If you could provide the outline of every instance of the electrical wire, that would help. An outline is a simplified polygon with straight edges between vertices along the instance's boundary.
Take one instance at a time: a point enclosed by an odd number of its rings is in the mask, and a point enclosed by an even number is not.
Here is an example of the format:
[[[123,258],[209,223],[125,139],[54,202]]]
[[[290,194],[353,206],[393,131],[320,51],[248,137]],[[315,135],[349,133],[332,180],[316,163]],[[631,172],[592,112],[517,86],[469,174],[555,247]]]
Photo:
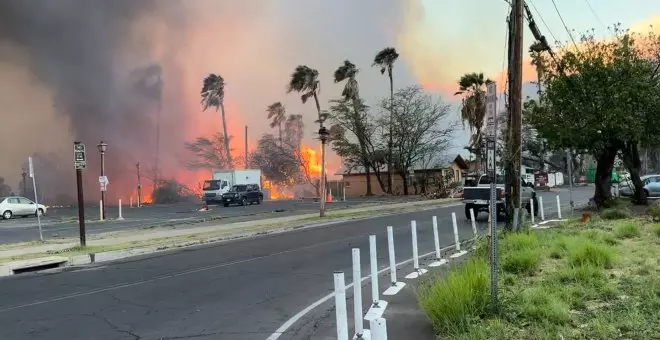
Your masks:
[[[551,0],[556,11],[562,23],[572,42],[577,51],[578,49],[578,47],[575,41],[571,32],[565,22],[561,14],[555,1],[556,0]]]
[[[552,31],[547,24],[543,18],[543,17],[540,12],[536,7],[534,3],[530,0],[525,1],[530,4],[543,24],[548,31],[550,35],[554,40],[555,43],[558,43],[559,41],[555,36]]]
[[[606,26],[601,20],[598,15],[594,9],[591,5],[589,1],[590,0],[584,0],[592,13],[596,19],[600,24],[602,26],[607,30],[611,32],[612,34],[611,28]]]

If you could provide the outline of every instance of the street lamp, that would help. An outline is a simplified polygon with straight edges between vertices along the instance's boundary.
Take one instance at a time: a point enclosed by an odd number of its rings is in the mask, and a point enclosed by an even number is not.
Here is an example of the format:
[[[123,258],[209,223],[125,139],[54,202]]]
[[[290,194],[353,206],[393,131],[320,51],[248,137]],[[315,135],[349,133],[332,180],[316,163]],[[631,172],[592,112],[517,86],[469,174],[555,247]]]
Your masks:
[[[328,130],[322,124],[318,130],[319,138],[322,144],[321,157],[321,187],[320,194],[321,192],[320,207],[320,217],[324,217],[325,215],[326,186],[325,161],[325,146],[327,139],[328,141],[329,134]]]
[[[103,141],[101,141],[97,146],[100,154],[101,164],[101,175],[102,179],[105,175],[104,174],[104,168],[105,166],[104,161],[104,157],[108,144]],[[101,203],[102,219],[104,220],[106,219],[105,198],[105,183],[101,184],[100,182],[101,186]]]

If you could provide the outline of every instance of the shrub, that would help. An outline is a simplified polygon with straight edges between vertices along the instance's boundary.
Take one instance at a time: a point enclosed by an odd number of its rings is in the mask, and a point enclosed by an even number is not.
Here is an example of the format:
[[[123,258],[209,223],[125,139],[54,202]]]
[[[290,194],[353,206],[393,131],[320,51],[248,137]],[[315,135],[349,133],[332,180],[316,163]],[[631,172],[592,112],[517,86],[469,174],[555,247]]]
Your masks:
[[[458,334],[467,330],[472,321],[485,313],[488,300],[488,285],[489,281],[488,266],[483,259],[471,259],[465,263],[450,270],[445,279],[437,279],[421,284],[418,293],[418,303],[432,323],[436,330],[444,334]]]
[[[626,222],[628,223],[623,223],[616,226],[614,230],[616,237],[623,239],[636,237],[639,236],[640,232],[639,231],[639,227],[633,222]]]
[[[533,249],[528,249],[508,251],[503,257],[502,262],[502,269],[506,272],[517,274],[523,274],[530,275],[534,273],[538,267],[540,256],[540,252],[537,247]]]
[[[571,264],[575,266],[592,265],[601,268],[611,268],[614,261],[614,254],[612,249],[606,245],[596,244],[590,241],[584,241],[586,242],[576,243],[569,251],[569,259]]]
[[[613,220],[624,219],[629,217],[629,213],[625,210],[617,208],[610,208],[612,209],[607,209],[602,212],[600,216],[602,219],[609,220]]]

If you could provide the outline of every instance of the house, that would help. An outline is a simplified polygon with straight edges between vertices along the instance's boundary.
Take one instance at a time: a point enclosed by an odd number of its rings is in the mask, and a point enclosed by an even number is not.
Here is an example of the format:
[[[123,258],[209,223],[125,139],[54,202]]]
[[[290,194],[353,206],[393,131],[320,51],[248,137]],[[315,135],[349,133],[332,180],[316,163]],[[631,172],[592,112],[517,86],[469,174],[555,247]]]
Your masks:
[[[440,184],[443,179],[449,178],[451,182],[458,182],[463,183],[463,178],[468,170],[468,165],[460,155],[457,155],[452,162],[442,166],[424,169],[422,168],[416,168],[411,171],[409,176],[409,193],[412,194],[425,192]],[[366,192],[366,175],[363,169],[341,171],[337,174],[342,176],[342,181],[346,196],[351,197],[364,196]],[[385,190],[383,190],[375,173],[371,172],[371,181],[372,193],[375,195],[385,195],[387,187],[387,170],[383,169],[379,174]],[[403,178],[395,170],[393,180],[393,195],[402,195],[404,191],[403,187]]]

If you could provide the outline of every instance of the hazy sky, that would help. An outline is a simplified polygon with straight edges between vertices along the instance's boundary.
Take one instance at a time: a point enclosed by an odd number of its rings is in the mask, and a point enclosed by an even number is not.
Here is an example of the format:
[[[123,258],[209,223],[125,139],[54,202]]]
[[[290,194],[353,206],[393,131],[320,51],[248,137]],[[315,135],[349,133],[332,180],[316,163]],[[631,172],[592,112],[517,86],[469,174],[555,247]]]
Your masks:
[[[129,71],[155,63],[163,66],[163,108],[164,154],[162,160],[167,176],[179,175],[184,141],[220,130],[220,115],[214,111],[202,112],[199,102],[200,81],[210,72],[222,74],[227,83],[225,99],[231,134],[235,137],[234,149],[241,150],[244,125],[249,125],[251,145],[261,133],[270,132],[265,111],[266,105],[281,100],[292,114],[303,113],[306,125],[307,144],[318,145],[312,140],[316,113],[313,105],[301,105],[298,95],[286,94],[286,83],[296,65],[305,64],[320,71],[322,106],[339,95],[341,86],[332,83],[332,72],[347,58],[359,67],[360,92],[370,106],[389,91],[387,80],[371,63],[376,52],[387,46],[396,47],[401,56],[394,70],[396,88],[419,83],[455,104],[456,80],[466,72],[480,72],[500,83],[504,63],[507,5],[505,0],[185,0],[139,0],[145,5],[126,14],[122,11],[93,10],[94,3],[108,5],[102,0],[85,0],[86,10],[94,15],[75,19],[79,50],[103,48],[103,36],[98,26],[112,23],[117,27],[110,55],[93,60],[92,65],[103,65],[110,76],[90,78],[98,87],[113,89],[111,100],[95,104],[104,108],[104,119],[95,119],[90,111],[87,124],[97,124],[93,131],[110,144],[109,158],[120,153],[127,164],[137,161],[148,163],[152,156],[152,146],[136,147],[132,140],[151,140],[152,129],[138,129],[148,135],[138,139],[127,138],[126,133],[133,133],[130,110],[119,104],[131,93],[124,85]],[[0,176],[5,176],[12,187],[17,188],[21,164],[32,152],[55,153],[70,163],[71,140],[81,134],[71,122],[71,115],[53,110],[53,99],[68,68],[57,68],[57,60],[51,61],[47,49],[30,50],[29,45],[0,33],[0,114],[13,128],[0,134]],[[645,28],[652,22],[660,23],[660,0],[554,0],[568,27],[579,32],[594,28],[598,37],[610,36],[605,26],[619,22],[625,27]],[[563,42],[569,38],[550,0],[527,0],[542,33],[552,42],[552,35]],[[52,14],[68,24],[67,16],[80,16],[78,0],[58,0],[58,6],[40,6],[36,23]],[[29,33],[46,36],[55,48],[59,41],[71,43],[68,32],[58,34],[57,25],[44,26]],[[46,79],[34,65],[35,53],[58,69],[53,79]],[[451,153],[461,152],[469,134],[459,131]],[[0,0],[15,7],[28,3],[38,6],[40,0]],[[49,138],[29,138],[34,128],[45,131]],[[141,124],[153,120],[153,110],[144,110]],[[329,169],[336,170],[339,164],[336,157],[331,157]],[[526,27],[524,47],[532,43],[531,35]],[[122,118],[107,119],[115,111],[124,110]],[[119,168],[109,176],[112,180],[125,174]],[[453,106],[451,119],[458,119],[458,106]],[[131,6],[129,1],[117,0],[118,6]],[[529,71],[524,78],[531,81],[534,75]],[[84,55],[75,63],[86,64]],[[26,17],[35,11],[21,11]],[[31,28],[18,26],[19,31]]]

